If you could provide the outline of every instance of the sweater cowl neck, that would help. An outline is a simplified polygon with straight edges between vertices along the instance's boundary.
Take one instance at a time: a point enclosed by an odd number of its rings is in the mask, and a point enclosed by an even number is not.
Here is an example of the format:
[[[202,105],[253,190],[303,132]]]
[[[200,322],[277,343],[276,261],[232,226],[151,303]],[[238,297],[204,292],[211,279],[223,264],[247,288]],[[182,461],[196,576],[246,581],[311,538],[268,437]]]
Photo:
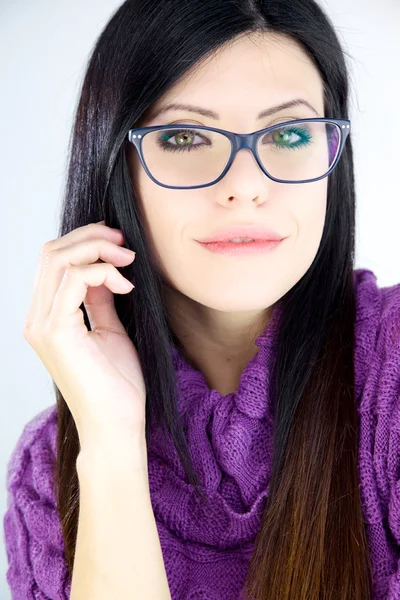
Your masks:
[[[278,332],[282,308],[278,302],[274,308],[266,328],[254,341],[260,349],[249,361],[242,372],[237,391],[224,396],[217,391],[209,388],[202,373],[189,364],[175,346],[170,346],[176,377],[179,411],[188,440],[194,466],[201,483],[201,488],[207,498],[206,505],[201,504],[193,486],[189,484],[177,453],[169,436],[159,428],[152,432],[148,449],[149,481],[153,507],[158,522],[163,523],[173,536],[222,549],[241,547],[247,542],[252,543],[260,523],[260,517],[268,489],[272,436],[272,423],[269,399],[270,364]]]

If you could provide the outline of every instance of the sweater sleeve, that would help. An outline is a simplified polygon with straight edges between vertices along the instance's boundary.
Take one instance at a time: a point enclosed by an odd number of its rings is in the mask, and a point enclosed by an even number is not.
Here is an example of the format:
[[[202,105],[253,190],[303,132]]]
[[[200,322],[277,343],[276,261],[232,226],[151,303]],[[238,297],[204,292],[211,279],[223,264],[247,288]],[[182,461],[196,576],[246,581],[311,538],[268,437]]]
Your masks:
[[[53,488],[53,473],[56,426],[54,406],[39,414],[26,425],[9,460],[7,472],[7,490],[8,496],[7,507],[3,522],[5,544],[8,563],[7,578],[13,600],[67,600],[70,595],[71,583],[65,559],[63,538]]]

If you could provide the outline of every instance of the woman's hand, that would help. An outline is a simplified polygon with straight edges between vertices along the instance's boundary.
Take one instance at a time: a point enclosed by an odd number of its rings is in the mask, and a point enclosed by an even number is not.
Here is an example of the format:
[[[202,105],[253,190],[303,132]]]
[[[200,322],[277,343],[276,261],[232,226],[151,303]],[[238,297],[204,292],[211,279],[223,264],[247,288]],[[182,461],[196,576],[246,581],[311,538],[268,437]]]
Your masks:
[[[142,436],[145,428],[145,412],[146,390],[138,354],[118,317],[114,304],[114,293],[124,294],[131,291],[133,285],[115,268],[128,265],[135,257],[133,252],[124,252],[120,246],[124,243],[123,232],[106,226],[103,221],[78,228],[60,238],[45,243],[42,250],[30,307],[23,331],[24,337],[37,353],[67,402],[77,427],[81,445],[100,439]],[[88,315],[92,331],[85,326],[83,311],[79,308],[83,301]]]

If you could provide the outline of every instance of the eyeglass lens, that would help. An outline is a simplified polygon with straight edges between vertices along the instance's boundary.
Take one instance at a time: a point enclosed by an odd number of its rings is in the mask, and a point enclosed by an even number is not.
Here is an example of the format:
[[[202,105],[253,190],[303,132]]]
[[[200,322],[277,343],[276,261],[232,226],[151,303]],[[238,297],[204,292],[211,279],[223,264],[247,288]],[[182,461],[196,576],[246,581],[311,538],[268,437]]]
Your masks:
[[[188,187],[210,183],[221,175],[229,160],[231,152],[231,141],[227,136],[212,130],[197,130],[189,125],[160,130],[154,130],[144,135],[142,142],[142,147],[144,160],[153,177],[162,184],[173,186]],[[306,181],[321,177],[326,174],[335,160],[340,146],[341,131],[337,124],[324,122],[296,122],[282,127],[278,126],[258,138],[257,151],[260,160],[266,170],[271,176],[284,181]]]

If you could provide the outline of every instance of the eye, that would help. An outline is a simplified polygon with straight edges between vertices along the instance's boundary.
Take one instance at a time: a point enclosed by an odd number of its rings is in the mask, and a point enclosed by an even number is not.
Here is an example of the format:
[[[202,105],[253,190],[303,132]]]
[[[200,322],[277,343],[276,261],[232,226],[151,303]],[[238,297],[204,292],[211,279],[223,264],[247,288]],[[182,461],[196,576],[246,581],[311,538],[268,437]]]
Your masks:
[[[265,144],[272,144],[275,148],[294,149],[312,143],[312,137],[308,129],[304,126],[288,126],[281,128],[277,128],[267,134],[263,139]],[[272,137],[272,142],[268,140]]]
[[[157,144],[162,150],[169,151],[189,151],[193,149],[197,149],[204,146],[212,146],[211,141],[197,131],[192,129],[173,129],[162,132],[161,134],[157,139]],[[204,140],[200,143],[194,144],[196,139]]]

